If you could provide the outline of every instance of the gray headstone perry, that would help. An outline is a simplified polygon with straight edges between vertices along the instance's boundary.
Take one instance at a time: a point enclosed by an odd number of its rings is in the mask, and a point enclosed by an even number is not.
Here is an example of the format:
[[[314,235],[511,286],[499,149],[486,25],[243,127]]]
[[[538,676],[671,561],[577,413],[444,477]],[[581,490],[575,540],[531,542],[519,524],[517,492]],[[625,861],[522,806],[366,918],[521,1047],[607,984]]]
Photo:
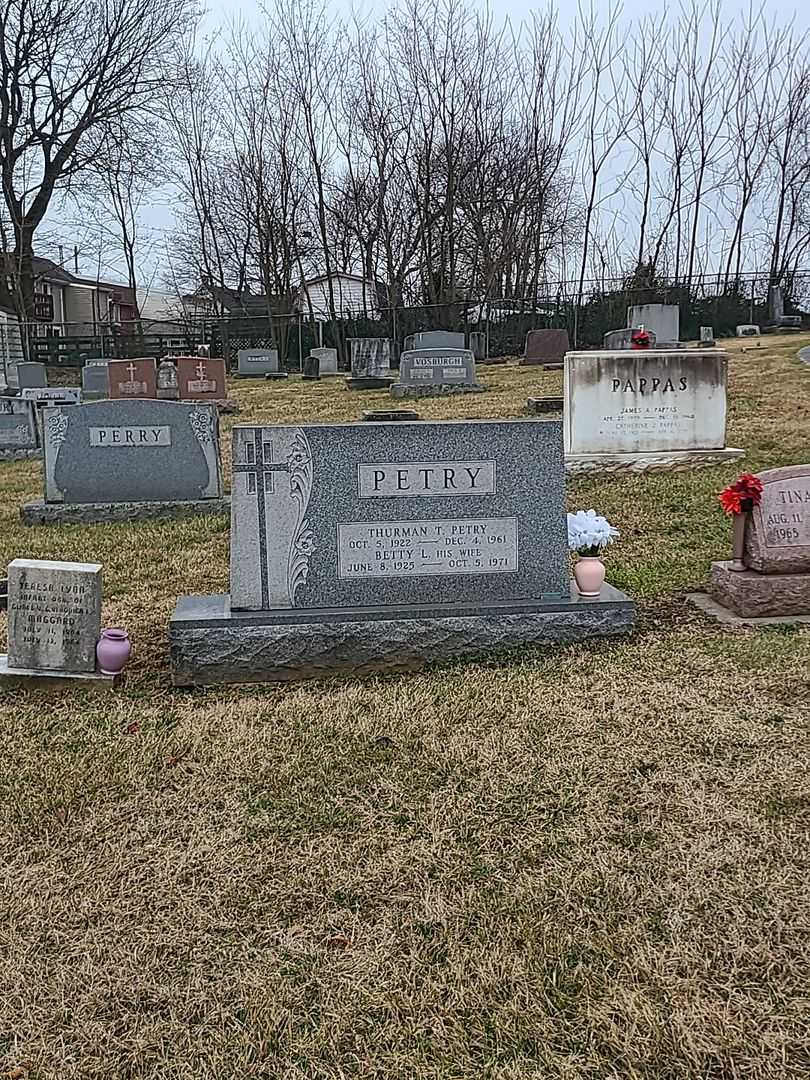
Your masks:
[[[83,399],[87,401],[107,399],[108,395],[108,380],[106,363],[88,361],[82,370],[82,387]]]
[[[93,672],[96,665],[95,647],[100,633],[102,566],[93,564],[17,559],[8,565],[8,611],[9,633],[8,668],[69,672]]]
[[[474,604],[569,594],[561,424],[514,421],[243,427],[234,428],[231,553],[231,601],[233,608],[255,610],[433,604],[459,601]]]
[[[421,332],[414,334],[412,348],[417,350],[422,349],[465,349],[465,336],[463,332],[457,332],[442,330],[435,330]]]
[[[207,403],[190,404],[146,399],[118,399],[62,408],[50,407],[43,409],[45,482],[46,503],[118,503],[213,499],[221,495],[217,406]]]
[[[17,450],[34,449],[37,445],[37,430],[33,403],[17,397],[0,397],[0,450]]]
[[[237,373],[244,376],[253,376],[262,377],[267,374],[274,374],[280,372],[278,349],[240,349],[238,352]]]

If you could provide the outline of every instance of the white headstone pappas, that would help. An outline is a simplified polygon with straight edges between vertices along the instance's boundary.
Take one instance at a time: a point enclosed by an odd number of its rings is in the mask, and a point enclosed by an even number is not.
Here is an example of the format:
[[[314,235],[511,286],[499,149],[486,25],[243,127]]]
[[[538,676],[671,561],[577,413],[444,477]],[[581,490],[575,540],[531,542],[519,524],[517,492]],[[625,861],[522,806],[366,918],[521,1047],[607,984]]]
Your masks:
[[[16,559],[8,566],[8,622],[9,626],[8,669],[72,673],[93,672],[96,666],[95,648],[100,632],[102,583],[102,567],[98,564]]]
[[[622,350],[615,352],[571,352],[565,360],[564,392],[565,444],[567,454],[630,454],[719,449],[725,448],[727,359],[721,350],[685,351]]]

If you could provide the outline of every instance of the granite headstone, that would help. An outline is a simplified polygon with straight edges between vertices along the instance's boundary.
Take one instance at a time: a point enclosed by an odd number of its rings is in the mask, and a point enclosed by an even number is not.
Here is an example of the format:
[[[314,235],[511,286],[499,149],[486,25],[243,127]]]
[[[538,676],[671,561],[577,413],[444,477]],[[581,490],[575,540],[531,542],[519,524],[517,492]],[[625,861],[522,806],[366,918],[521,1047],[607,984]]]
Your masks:
[[[485,389],[476,382],[474,357],[470,350],[440,347],[436,348],[425,348],[403,353],[400,361],[399,382],[390,387],[392,396],[399,397],[439,396],[446,393],[476,392]]]
[[[385,338],[349,338],[351,361],[351,376],[346,381],[348,389],[376,389],[387,388],[394,379],[391,372],[392,340]]]
[[[310,354],[319,359],[319,374],[322,376],[338,375],[338,353],[336,348],[328,347],[318,347],[310,350]]]
[[[215,499],[221,496],[218,419],[216,407],[208,403],[187,404],[167,401],[134,400],[128,401],[102,401],[66,408],[51,407],[43,410],[44,435],[45,503],[74,504],[154,502]]]
[[[227,400],[227,389],[224,359],[203,357],[176,357],[178,372],[180,401],[207,401],[218,402]]]
[[[279,362],[279,354],[276,348],[266,349],[239,349],[237,356],[237,374],[244,377],[264,377],[268,375],[276,377],[284,377],[287,373],[281,370]]]
[[[96,645],[100,632],[102,566],[95,564],[16,559],[8,566],[8,669],[73,673],[92,672],[96,666]]]
[[[310,381],[316,381],[320,379],[320,358],[310,352],[303,360],[302,365],[302,379]]]
[[[520,360],[521,365],[528,366],[541,365],[548,368],[561,368],[564,358],[570,347],[567,329],[536,329],[528,332],[525,343],[524,353]]]
[[[21,390],[20,395],[23,400],[29,400],[36,406],[43,406],[49,404],[79,404],[82,399],[82,390],[78,387],[46,387],[44,388],[28,388]]]
[[[82,369],[82,393],[84,401],[103,400],[108,397],[108,375],[106,362],[88,361]]]
[[[765,574],[810,574],[810,463],[767,470],[758,474],[764,486],[760,505],[752,511],[746,533],[744,561],[749,568]]]
[[[413,343],[411,348],[415,350],[435,349],[465,349],[465,332],[459,332],[440,330],[419,332],[413,335]]]
[[[17,397],[0,397],[0,452],[15,452],[35,449],[38,445],[36,420],[33,403]]]
[[[16,381],[17,388],[21,391],[30,388],[46,388],[48,385],[47,370],[44,364],[35,362],[20,362],[15,365]]]
[[[106,367],[108,378],[108,395],[110,399],[155,399],[157,395],[156,362],[153,358],[109,361]]]
[[[736,326],[736,333],[738,337],[760,337],[760,327],[755,324],[741,324]]]
[[[652,303],[630,306],[627,313],[627,325],[633,327],[643,327],[654,332],[658,343],[677,343],[680,339],[680,329],[679,325],[680,309],[678,305]]]

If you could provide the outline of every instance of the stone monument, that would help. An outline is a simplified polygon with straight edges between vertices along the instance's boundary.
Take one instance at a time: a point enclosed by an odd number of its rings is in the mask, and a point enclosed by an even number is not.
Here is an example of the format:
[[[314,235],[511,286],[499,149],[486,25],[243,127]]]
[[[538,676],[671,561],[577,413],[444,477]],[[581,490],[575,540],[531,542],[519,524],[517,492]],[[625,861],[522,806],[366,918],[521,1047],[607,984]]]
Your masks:
[[[411,350],[438,349],[465,349],[465,332],[456,332],[443,330],[421,331],[412,336]]]
[[[351,390],[370,390],[387,389],[394,380],[391,371],[392,348],[394,342],[385,338],[354,338],[349,340],[351,355],[351,376],[345,379],[346,387]]]
[[[567,641],[629,632],[633,623],[633,602],[610,586],[588,601],[571,588],[567,542],[561,422],[554,421],[488,421],[369,423],[286,426],[239,426],[234,429],[231,534],[231,594],[180,598],[170,623],[170,649],[173,681],[180,686],[281,680],[416,669],[430,662],[533,642]]]
[[[333,376],[339,374],[338,367],[338,353],[336,348],[326,347],[318,347],[310,350],[310,355],[317,357],[319,361],[319,376]]]
[[[474,356],[471,351],[462,348],[434,347],[405,352],[400,356],[399,381],[391,386],[390,393],[394,398],[414,398],[481,392],[487,389],[476,381]]]
[[[108,377],[108,398],[113,399],[136,399],[140,398],[153,399],[157,397],[156,367],[155,359],[149,358],[137,359],[109,361],[106,366]]]
[[[666,344],[674,344],[680,342],[680,331],[679,322],[680,312],[679,305],[674,305],[654,303],[630,306],[627,313],[627,325],[631,327],[642,326],[646,329],[654,332],[657,344],[660,347]]]
[[[113,686],[117,677],[97,673],[96,646],[100,634],[101,610],[102,566],[96,564],[17,559],[8,566],[8,655],[0,656],[0,685],[48,687],[75,686],[87,681],[103,686]]]
[[[179,400],[179,383],[177,365],[171,358],[165,358],[158,363],[156,376],[157,398],[161,400]]]
[[[742,618],[785,618],[793,616],[806,616],[810,622],[810,463],[768,470],[758,474],[763,486],[761,502],[750,514],[746,523],[743,560],[746,570],[736,572],[731,561],[719,561],[712,564],[709,591],[710,597],[723,608]]]
[[[647,348],[656,348],[656,337],[654,332],[641,326],[624,328],[606,332],[603,336],[603,351],[628,350],[641,347],[633,342],[638,340],[640,335],[645,335],[648,342]]]
[[[539,329],[529,331],[526,337],[524,352],[520,359],[520,365],[525,366],[541,366],[547,370],[562,369],[565,355],[569,350],[570,346],[567,329]]]
[[[237,377],[257,377],[286,378],[288,373],[280,368],[278,348],[266,349],[257,349],[239,349],[237,356]]]
[[[176,357],[178,371],[179,393],[181,401],[208,401],[218,403],[227,401],[227,390],[224,358],[196,357]]]
[[[82,381],[82,400],[87,401],[102,400],[108,398],[108,375],[106,362],[88,361],[82,369],[81,377]]]
[[[564,404],[566,468],[569,473],[634,472],[669,470],[722,463],[741,457],[743,450],[725,447],[727,359],[724,351],[714,350],[627,350],[569,353],[565,359]]]
[[[320,358],[311,352],[303,361],[302,366],[302,379],[309,381],[316,381],[320,380]]]
[[[170,518],[227,512],[229,503],[222,495],[217,407],[212,404],[141,400],[111,400],[66,407],[48,407],[43,410],[44,500],[25,504],[20,512],[23,523],[29,525]]]
[[[47,370],[44,364],[36,362],[19,362],[15,365],[11,365],[14,371],[14,382],[9,378],[9,387],[13,387],[22,391],[26,389],[39,389],[48,387]]]
[[[15,460],[41,457],[34,404],[19,397],[0,397],[0,461]]]

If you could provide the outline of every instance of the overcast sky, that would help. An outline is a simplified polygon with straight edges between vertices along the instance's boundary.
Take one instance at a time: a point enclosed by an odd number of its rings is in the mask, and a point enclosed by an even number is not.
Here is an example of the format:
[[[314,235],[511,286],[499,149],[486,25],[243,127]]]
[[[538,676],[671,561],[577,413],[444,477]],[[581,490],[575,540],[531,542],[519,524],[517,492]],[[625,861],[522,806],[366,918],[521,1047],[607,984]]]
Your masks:
[[[41,236],[39,253],[58,259],[58,243],[63,245],[64,265],[73,270],[73,243],[80,247],[80,271],[86,274],[116,280],[125,278],[123,259],[119,257],[114,239],[97,224],[89,223],[83,231],[76,221],[50,214],[48,220],[50,228],[48,237]],[[173,205],[177,199],[173,192],[164,192],[141,212],[143,243],[140,251],[141,273],[146,283],[158,289],[167,273],[167,242],[174,225]],[[202,30],[205,37],[241,18],[248,22],[262,20],[260,5],[256,0],[208,0]],[[810,4],[797,5],[790,0],[763,0],[761,5],[769,19],[783,24],[793,18],[797,27],[810,30]],[[330,0],[330,13],[350,16],[353,11],[380,16],[392,5],[384,0]],[[524,0],[500,0],[496,5],[490,4],[498,19],[507,17],[517,26],[534,10],[544,10],[546,5]],[[624,0],[621,17],[626,22],[667,9],[678,12],[679,4],[651,4],[646,0]],[[564,29],[575,15],[575,4],[571,0],[565,4],[557,3],[559,26]],[[731,17],[742,12],[743,4],[726,2],[725,9]],[[595,0],[596,10],[608,11],[608,0]]]

